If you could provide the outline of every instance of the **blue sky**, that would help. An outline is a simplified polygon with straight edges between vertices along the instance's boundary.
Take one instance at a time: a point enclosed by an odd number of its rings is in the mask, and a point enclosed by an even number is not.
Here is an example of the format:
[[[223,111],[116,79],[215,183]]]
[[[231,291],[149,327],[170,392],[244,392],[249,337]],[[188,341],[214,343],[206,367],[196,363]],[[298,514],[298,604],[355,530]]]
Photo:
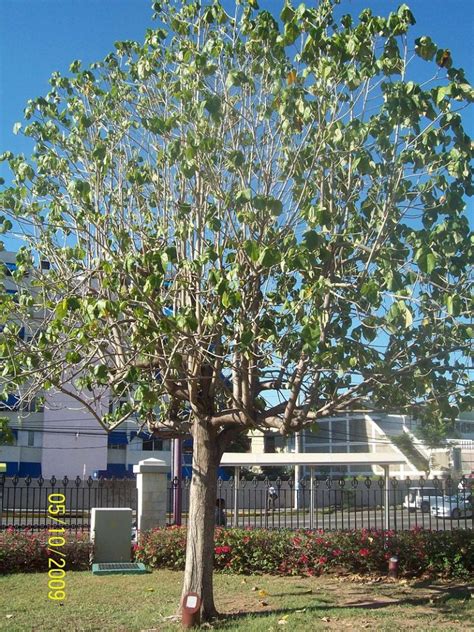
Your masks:
[[[31,153],[30,141],[12,133],[13,124],[22,118],[22,113],[27,100],[48,92],[48,79],[54,70],[66,72],[71,61],[78,58],[87,63],[101,59],[113,49],[113,42],[122,39],[142,39],[145,29],[153,26],[151,0],[0,0],[0,152],[6,149]],[[455,66],[463,66],[472,82],[474,27],[474,0],[406,0],[418,21],[413,31],[414,36],[429,34],[440,47],[451,49]],[[386,13],[397,8],[402,3],[397,0],[342,0],[339,11],[357,14],[368,5],[375,11]],[[283,5],[283,0],[260,0],[260,6],[278,13]],[[474,135],[474,119],[471,113],[466,128]],[[306,5],[311,6],[317,0],[307,0]],[[226,7],[232,5],[232,0],[225,0]]]

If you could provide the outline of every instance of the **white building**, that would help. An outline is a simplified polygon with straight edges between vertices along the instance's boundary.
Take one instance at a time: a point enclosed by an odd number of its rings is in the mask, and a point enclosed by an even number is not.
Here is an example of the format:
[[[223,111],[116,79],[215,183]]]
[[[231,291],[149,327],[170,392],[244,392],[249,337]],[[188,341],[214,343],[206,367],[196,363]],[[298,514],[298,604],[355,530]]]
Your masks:
[[[132,473],[133,466],[143,459],[154,456],[170,463],[170,440],[153,439],[145,433],[139,433],[139,427],[136,420],[130,419],[116,431],[108,434],[99,425],[96,419],[74,399],[61,393],[49,392],[44,406],[37,410],[34,401],[27,409],[11,394],[6,401],[0,403],[0,415],[8,418],[14,437],[14,445],[0,446],[0,461],[6,463],[6,475],[57,477],[69,476],[110,475],[123,476]],[[0,262],[3,262],[5,276],[3,280],[6,292],[13,295],[17,292],[18,283],[11,277],[16,268],[15,253],[1,251]],[[21,329],[20,338],[26,334]],[[23,282],[29,283],[26,277]]]
[[[402,455],[407,463],[390,467],[390,476],[415,478],[428,475],[468,474],[474,470],[474,413],[463,413],[457,421],[455,432],[442,448],[430,448],[422,441],[416,437],[417,421],[410,416],[377,411],[349,412],[316,422],[316,431],[305,430],[294,436],[287,439],[276,433],[270,431],[266,433],[255,431],[251,432],[252,452],[259,453],[281,451],[330,454],[339,453],[373,453],[375,462],[377,456],[383,454]],[[368,469],[366,466],[352,465],[351,466],[321,467],[318,475],[338,475],[381,474],[381,469],[375,465]]]

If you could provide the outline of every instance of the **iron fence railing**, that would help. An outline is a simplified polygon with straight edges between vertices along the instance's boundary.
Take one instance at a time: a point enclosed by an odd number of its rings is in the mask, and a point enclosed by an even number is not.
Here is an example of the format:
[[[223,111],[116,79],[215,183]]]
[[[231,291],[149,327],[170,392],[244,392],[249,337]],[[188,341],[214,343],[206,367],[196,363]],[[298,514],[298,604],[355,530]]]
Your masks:
[[[264,479],[255,478],[249,480],[243,478],[237,481],[232,478],[226,481],[219,479],[216,502],[216,523],[236,527],[341,530],[367,528],[401,530],[407,530],[417,527],[435,530],[445,530],[455,528],[472,528],[471,488],[468,479],[423,479],[415,480],[390,478],[386,487],[385,477],[375,478],[304,478],[300,480]],[[181,524],[187,523],[191,479],[173,479],[168,487],[168,522],[173,523],[176,519],[172,512],[174,494],[181,493]]]
[[[77,531],[90,528],[91,509],[95,507],[131,507],[135,512],[137,505],[137,493],[135,480],[131,479],[102,478],[95,480],[90,477],[86,479],[76,478],[71,480],[66,476],[61,479],[54,477],[50,479],[25,477],[21,478],[17,476],[10,478],[0,475],[0,529],[11,527],[18,529],[28,528],[33,531],[47,529],[54,524],[48,512],[49,503],[48,499],[51,494],[64,494],[64,512],[59,517],[67,529]]]
[[[405,530],[417,527],[435,530],[448,530],[454,528],[473,529],[472,481],[462,478],[403,480],[379,478],[304,478],[299,481],[256,477],[252,479],[219,479],[216,500],[216,524],[234,527],[340,530],[367,528]],[[0,476],[0,530],[10,527],[36,531],[50,528],[53,524],[48,511],[48,497],[52,494],[64,494],[65,511],[61,517],[66,528],[77,531],[90,528],[91,509],[95,507],[131,507],[136,517],[137,493],[135,478],[88,479],[24,478]],[[186,478],[181,481],[174,479],[168,483],[167,524],[187,524],[188,518],[191,480]],[[172,501],[177,493],[180,497],[178,503]],[[182,507],[178,515],[175,507]]]

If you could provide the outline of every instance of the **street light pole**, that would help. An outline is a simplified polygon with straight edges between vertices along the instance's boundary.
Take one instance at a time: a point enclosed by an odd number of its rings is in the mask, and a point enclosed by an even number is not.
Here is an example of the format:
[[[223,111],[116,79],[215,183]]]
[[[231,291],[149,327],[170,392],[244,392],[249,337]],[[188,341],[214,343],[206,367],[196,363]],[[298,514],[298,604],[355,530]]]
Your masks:
[[[173,438],[173,448],[172,452],[173,456],[173,468],[172,466],[173,478],[172,482],[173,484],[173,524],[178,525],[182,525],[182,438]]]

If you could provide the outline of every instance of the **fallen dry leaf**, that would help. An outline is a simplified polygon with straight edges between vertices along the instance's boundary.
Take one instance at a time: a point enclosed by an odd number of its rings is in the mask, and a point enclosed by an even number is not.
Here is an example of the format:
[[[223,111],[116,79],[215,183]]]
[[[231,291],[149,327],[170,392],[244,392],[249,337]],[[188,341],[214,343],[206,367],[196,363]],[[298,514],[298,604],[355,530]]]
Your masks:
[[[251,590],[254,592],[258,591],[259,589],[259,587],[257,586],[253,586]]]
[[[181,620],[181,616],[179,615],[170,615],[168,616],[162,616],[160,617],[164,620],[171,621],[179,621]]]
[[[288,624],[288,621],[285,619],[281,619],[277,621],[278,625],[284,625]]]
[[[7,614],[6,617],[6,619],[11,619],[13,616],[13,614]]]
[[[264,601],[261,601],[259,602],[261,606],[267,606],[269,605],[268,602]]]
[[[321,620],[325,622],[330,622],[330,618],[328,617],[322,617]]]
[[[263,598],[264,597],[268,596],[268,594],[265,590],[261,589],[263,590],[260,590],[258,594],[259,594],[259,596]]]

